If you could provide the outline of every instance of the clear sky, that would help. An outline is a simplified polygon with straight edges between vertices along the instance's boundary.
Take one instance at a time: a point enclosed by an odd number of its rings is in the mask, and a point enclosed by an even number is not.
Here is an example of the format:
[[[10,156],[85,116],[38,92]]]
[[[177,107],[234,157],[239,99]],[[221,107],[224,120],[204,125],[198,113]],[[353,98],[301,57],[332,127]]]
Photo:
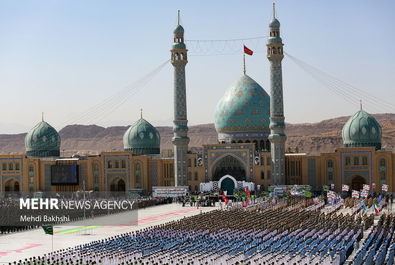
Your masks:
[[[143,116],[155,125],[171,125],[173,110],[173,70],[170,63],[145,86],[141,88],[120,107],[114,111],[98,117],[94,115],[79,119],[80,114],[141,78],[169,58],[173,30],[176,24],[176,11],[180,8],[187,39],[224,39],[243,38],[267,35],[271,12],[272,1],[200,0],[133,1],[129,0],[50,0],[28,1],[0,0],[0,99],[0,133],[15,133],[24,132],[35,125],[41,118],[41,112],[45,112],[45,120],[59,129],[70,123],[96,124],[104,126],[132,124],[140,116],[140,108],[144,109]],[[352,1],[282,0],[277,2],[277,16],[281,23],[281,32],[285,47],[285,51],[344,81],[394,103],[395,65],[395,1]],[[242,75],[242,55],[240,54],[213,56],[190,56],[187,68],[187,92],[189,124],[211,123],[214,119],[215,106],[228,87]],[[351,104],[332,93],[286,57],[283,62],[285,113],[287,122],[314,122],[333,117],[353,114],[359,107],[357,103]],[[253,47],[255,54],[247,59],[247,73],[269,92],[269,69],[265,53],[266,49],[263,42]],[[388,109],[370,109],[366,106],[368,112],[389,112]]]

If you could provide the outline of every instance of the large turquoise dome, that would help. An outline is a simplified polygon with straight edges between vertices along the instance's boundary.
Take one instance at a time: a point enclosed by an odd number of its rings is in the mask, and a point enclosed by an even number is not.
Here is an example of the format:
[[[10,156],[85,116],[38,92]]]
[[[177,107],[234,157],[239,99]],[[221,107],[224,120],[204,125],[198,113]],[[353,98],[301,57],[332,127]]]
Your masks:
[[[129,128],[125,133],[123,137],[124,151],[132,151],[134,155],[159,154],[160,152],[160,135],[156,128],[147,121],[145,119],[141,118],[131,126]]]
[[[45,157],[60,156],[60,148],[61,140],[59,135],[57,131],[50,125],[46,121],[42,121],[32,128],[30,132],[26,135],[25,140],[26,155],[29,157]]]
[[[215,111],[215,127],[218,134],[218,138],[220,142],[238,142],[241,138],[248,139],[251,143],[253,139],[258,139],[266,138],[270,132],[269,128],[270,118],[270,97],[260,85],[250,77],[244,74],[240,79],[229,88],[219,102]]]
[[[381,149],[381,141],[382,131],[380,125],[374,117],[368,114],[368,113],[361,109],[350,118],[345,124],[342,130],[343,145],[346,147],[376,147],[376,149]]]

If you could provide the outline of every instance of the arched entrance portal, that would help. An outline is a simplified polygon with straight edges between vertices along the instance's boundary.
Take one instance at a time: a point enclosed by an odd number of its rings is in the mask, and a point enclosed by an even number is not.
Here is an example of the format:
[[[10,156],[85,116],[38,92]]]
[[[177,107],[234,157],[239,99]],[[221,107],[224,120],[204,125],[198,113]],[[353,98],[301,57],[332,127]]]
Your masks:
[[[226,176],[221,177],[218,183],[219,188],[224,191],[227,191],[227,195],[233,195],[234,191],[237,187],[237,182],[235,178],[229,175],[224,175]]]
[[[367,183],[366,182],[364,178],[360,176],[354,176],[352,179],[352,181],[351,186],[352,190],[358,190],[358,191],[363,189],[363,185]]]
[[[8,180],[5,184],[5,192],[18,192],[20,191],[20,187],[19,182],[13,179]]]
[[[122,179],[114,179],[111,183],[110,187],[110,191],[113,192],[125,192],[126,184],[125,186],[125,181]]]
[[[226,175],[230,175],[234,177],[235,179],[239,181],[246,180],[246,173],[245,168],[242,162],[238,159],[230,155],[227,155],[218,161],[213,168],[213,176],[212,180],[217,181],[222,177]]]

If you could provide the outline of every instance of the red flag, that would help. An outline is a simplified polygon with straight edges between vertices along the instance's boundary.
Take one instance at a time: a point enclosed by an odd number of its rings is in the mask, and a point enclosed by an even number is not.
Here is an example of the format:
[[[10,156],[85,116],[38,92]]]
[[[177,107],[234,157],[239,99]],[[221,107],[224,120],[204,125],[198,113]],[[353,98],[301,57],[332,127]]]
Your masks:
[[[249,49],[249,48],[244,45],[244,53],[251,56],[252,54],[253,56],[253,51]]]
[[[230,202],[229,201],[225,194],[222,194],[222,200],[224,200],[226,205]]]

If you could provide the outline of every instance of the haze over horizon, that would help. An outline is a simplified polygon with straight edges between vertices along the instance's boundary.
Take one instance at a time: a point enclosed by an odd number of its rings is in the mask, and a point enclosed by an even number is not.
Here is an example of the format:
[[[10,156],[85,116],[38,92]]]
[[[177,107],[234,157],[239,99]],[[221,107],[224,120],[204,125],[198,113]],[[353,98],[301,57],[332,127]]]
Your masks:
[[[173,30],[176,23],[176,10],[181,9],[181,21],[186,33],[186,39],[228,39],[253,37],[267,35],[271,11],[272,1],[216,1],[204,6],[200,1],[166,1],[166,7],[155,1],[112,1],[54,1],[44,0],[39,2],[19,1],[1,1],[0,6],[0,31],[2,38],[0,45],[0,84],[3,102],[0,106],[0,134],[26,132],[41,120],[41,112],[45,112],[45,119],[58,130],[79,120],[79,114],[135,82],[169,58]],[[286,52],[338,78],[383,100],[395,98],[394,84],[395,52],[390,48],[395,39],[394,29],[395,23],[395,2],[387,0],[379,3],[372,1],[288,1],[277,2],[277,16],[281,23],[281,32]],[[239,54],[212,56],[190,56],[186,71],[187,79],[188,120],[190,125],[213,123],[215,106],[230,85],[242,75],[242,47]],[[318,122],[326,119],[354,114],[359,108],[358,101],[352,104],[333,93],[315,80],[286,57],[283,62],[285,118],[288,123]],[[173,78],[172,67],[169,63],[146,85],[140,88],[116,110],[98,118],[93,115],[81,120],[83,124],[95,124],[106,127],[116,125],[123,126],[131,124],[138,119],[142,107],[144,118],[158,126],[171,126],[173,118]],[[269,93],[269,66],[265,54],[266,46],[251,47],[255,54],[247,59],[247,73]],[[371,113],[395,112],[387,109],[379,109],[364,103],[364,109]],[[195,52],[192,46],[188,46],[191,54]]]

